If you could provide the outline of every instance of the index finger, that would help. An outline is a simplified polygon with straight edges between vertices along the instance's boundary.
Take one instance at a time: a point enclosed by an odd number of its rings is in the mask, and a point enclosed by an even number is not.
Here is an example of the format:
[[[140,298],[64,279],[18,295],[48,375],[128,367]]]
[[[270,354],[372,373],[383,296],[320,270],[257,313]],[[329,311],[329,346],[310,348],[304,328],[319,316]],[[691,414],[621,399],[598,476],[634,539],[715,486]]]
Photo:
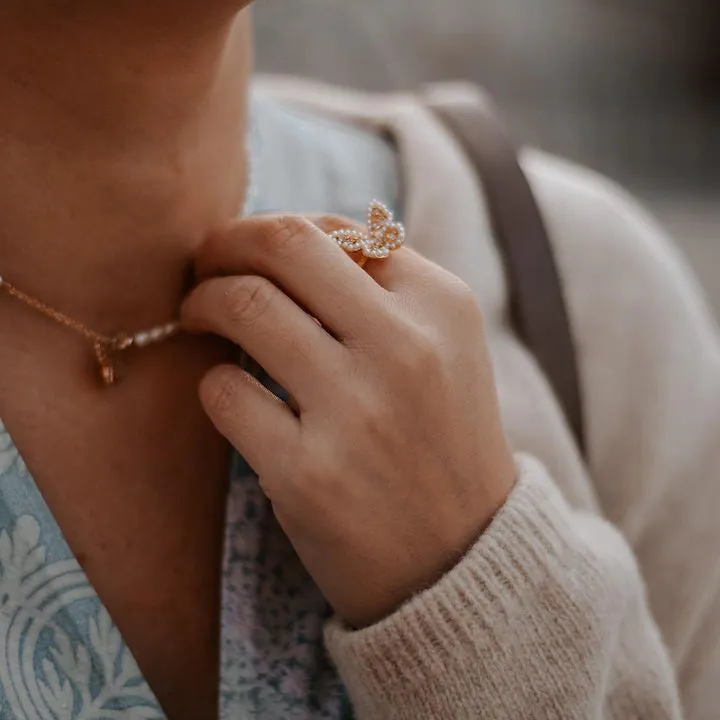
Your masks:
[[[226,231],[212,236],[197,260],[197,273],[202,277],[217,275],[254,274],[267,278],[278,286],[317,319],[339,339],[354,337],[367,333],[368,324],[377,326],[385,315],[386,292],[320,229],[308,220],[298,216],[269,216],[249,218],[236,223]]]

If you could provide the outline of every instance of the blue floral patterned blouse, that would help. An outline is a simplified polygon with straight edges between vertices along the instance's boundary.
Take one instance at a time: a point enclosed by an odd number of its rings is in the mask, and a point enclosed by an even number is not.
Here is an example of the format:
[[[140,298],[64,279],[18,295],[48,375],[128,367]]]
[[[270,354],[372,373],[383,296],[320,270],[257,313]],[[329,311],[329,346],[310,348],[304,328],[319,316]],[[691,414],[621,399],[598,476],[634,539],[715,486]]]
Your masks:
[[[0,720],[157,720],[165,717],[116,627],[78,563],[0,419]],[[225,535],[222,606],[221,718],[263,718],[287,720],[343,719],[353,716],[349,701],[323,649],[322,632],[328,608],[276,523],[251,469],[238,457],[233,458]],[[368,200],[377,197],[396,206],[397,189],[394,153],[380,140],[357,129],[302,114],[255,95],[252,134],[253,178],[249,212],[336,212],[363,220]]]

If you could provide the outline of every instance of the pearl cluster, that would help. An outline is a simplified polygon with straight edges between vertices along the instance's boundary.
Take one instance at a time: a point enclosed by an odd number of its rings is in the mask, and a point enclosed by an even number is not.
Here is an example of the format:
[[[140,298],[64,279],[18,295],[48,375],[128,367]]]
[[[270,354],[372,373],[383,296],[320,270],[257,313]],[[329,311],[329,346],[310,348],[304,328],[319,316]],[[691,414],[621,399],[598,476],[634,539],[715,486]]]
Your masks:
[[[361,231],[353,229],[341,229],[332,233],[331,236],[343,250],[349,253],[360,251],[362,250],[366,242],[365,236]]]
[[[161,342],[176,334],[179,330],[180,326],[179,322],[175,321],[149,329],[149,330],[136,333],[128,338],[128,346],[134,346],[140,348],[153,344]]]
[[[367,233],[351,228],[338,230],[330,233],[330,237],[347,253],[361,252],[365,258],[374,259],[384,259],[388,257],[391,251],[396,250],[405,243],[405,230],[402,224],[394,222],[392,213],[384,204],[374,200],[369,207],[367,225],[368,229]]]

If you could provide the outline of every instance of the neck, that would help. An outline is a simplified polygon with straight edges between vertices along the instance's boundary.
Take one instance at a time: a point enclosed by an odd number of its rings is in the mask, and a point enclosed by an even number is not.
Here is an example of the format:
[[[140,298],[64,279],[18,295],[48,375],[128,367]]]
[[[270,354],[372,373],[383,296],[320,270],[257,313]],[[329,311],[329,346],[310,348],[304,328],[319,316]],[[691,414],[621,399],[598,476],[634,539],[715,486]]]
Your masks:
[[[240,212],[246,191],[247,165],[245,142],[247,96],[250,68],[250,37],[248,9],[171,25],[172,6],[164,17],[138,19],[129,9],[111,18],[96,1],[97,11],[51,15],[33,13],[33,3],[17,3],[28,9],[0,11],[0,274],[18,287],[103,332],[131,331],[171,319],[177,312],[191,260],[208,234]]]

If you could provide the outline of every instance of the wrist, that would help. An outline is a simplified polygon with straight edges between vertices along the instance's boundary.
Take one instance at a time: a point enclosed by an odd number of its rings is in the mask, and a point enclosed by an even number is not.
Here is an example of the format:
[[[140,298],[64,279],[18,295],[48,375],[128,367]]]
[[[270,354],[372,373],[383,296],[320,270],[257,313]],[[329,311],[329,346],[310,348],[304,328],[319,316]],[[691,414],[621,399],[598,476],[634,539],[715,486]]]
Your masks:
[[[467,502],[463,503],[466,512],[460,518],[455,514],[433,517],[426,534],[436,538],[432,552],[423,552],[421,557],[409,554],[416,562],[412,565],[394,566],[383,573],[387,582],[365,582],[366,592],[362,604],[355,612],[340,614],[344,621],[351,627],[357,629],[367,628],[390,616],[415,596],[431,588],[456,567],[477,542],[506,503],[517,482],[517,466],[506,445],[495,454],[493,476],[477,479],[477,493]],[[401,553],[404,558],[408,557],[408,553]]]

